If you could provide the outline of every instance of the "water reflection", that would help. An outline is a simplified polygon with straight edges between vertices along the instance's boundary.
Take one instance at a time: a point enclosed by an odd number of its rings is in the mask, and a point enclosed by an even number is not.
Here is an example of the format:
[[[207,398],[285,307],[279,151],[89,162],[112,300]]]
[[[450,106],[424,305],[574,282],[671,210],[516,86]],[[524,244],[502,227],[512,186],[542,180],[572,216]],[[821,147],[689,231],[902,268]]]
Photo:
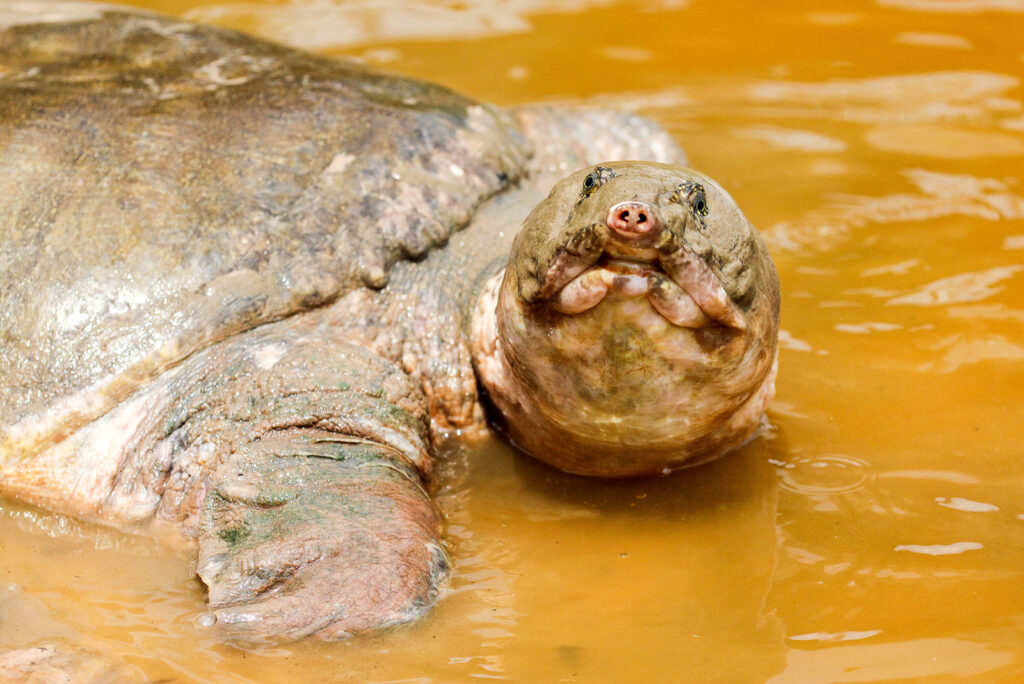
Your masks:
[[[630,483],[599,483],[563,476],[491,442],[460,451],[445,462],[440,500],[456,569],[449,592],[425,620],[373,637],[244,653],[214,644],[190,624],[205,597],[184,563],[136,540],[45,516],[0,513],[0,587],[17,584],[17,591],[0,597],[0,649],[49,638],[89,644],[140,664],[151,679],[221,682],[509,680],[795,682],[951,681],[1014,681],[1022,677],[1024,484],[1020,455],[1020,409],[1024,379],[1023,198],[1019,157],[1024,124],[1020,88],[1021,51],[1011,23],[1024,8],[1018,0],[845,0],[813,12],[795,3],[695,2],[677,12],[639,13],[660,3],[587,0],[559,5],[551,2],[350,2],[315,0],[223,4],[196,0],[137,0],[139,4],[181,11],[312,47],[372,41],[352,51],[365,59],[446,83],[484,99],[581,101],[652,114],[672,128],[697,164],[722,180],[770,239],[783,281],[784,310],[779,397],[771,407],[776,439],[755,443],[735,456],[670,478]],[[391,43],[405,33],[428,37],[477,30],[465,41]],[[640,16],[645,31],[627,32]]]
[[[920,681],[926,677],[967,677],[993,673],[1014,663],[1014,654],[981,643],[957,639],[923,639],[884,644],[847,646],[825,650],[792,650],[787,657],[786,672],[767,681],[771,684],[825,682],[832,684],[902,680]]]
[[[895,38],[895,42],[907,45],[957,49],[972,49],[973,45],[970,41],[962,36],[952,34],[911,31],[899,33]]]
[[[926,12],[956,14],[975,14],[993,12],[1024,13],[1024,1],[1020,0],[876,0],[879,6],[892,7],[905,10],[912,10]]]
[[[442,496],[442,506],[458,527],[452,550],[456,569],[452,593],[472,592],[486,608],[469,616],[483,627],[475,629],[478,653],[465,661],[499,645],[505,656],[491,673],[526,681],[560,676],[609,680],[656,677],[667,657],[676,662],[699,662],[727,650],[735,671],[718,681],[733,681],[737,670],[761,680],[779,668],[783,650],[780,624],[762,611],[777,553],[775,514],[778,481],[768,455],[785,447],[780,437],[767,442],[759,440],[735,455],[676,476],[632,481],[599,481],[566,475],[496,443],[459,456],[468,475],[459,488]],[[529,540],[503,532],[526,522]],[[583,615],[589,628],[570,638]]]
[[[786,490],[813,498],[852,492],[863,487],[871,481],[875,475],[867,461],[855,457],[838,454],[825,454],[811,458],[807,457],[790,456],[786,461],[777,462],[781,484]]]
[[[767,81],[750,86],[746,94],[753,101],[771,105],[778,113],[793,117],[832,118],[865,124],[907,124],[983,118],[993,115],[1017,114],[1020,103],[1006,96],[1021,83],[1017,77],[993,72],[959,70],[850,79],[834,79],[821,82]]]
[[[826,249],[848,236],[852,230],[875,224],[906,222],[919,222],[954,216],[963,216],[992,221],[1024,219],[1024,197],[1012,188],[1013,183],[993,178],[978,177],[960,173],[947,173],[917,168],[904,170],[899,174],[919,190],[918,194],[899,192],[878,196],[831,193],[824,196],[825,204],[807,211],[799,218],[776,223],[764,231],[771,246],[777,250]]]
[[[943,278],[929,283],[910,293],[901,295],[888,300],[887,305],[906,306],[944,306],[948,304],[954,304],[981,301],[1001,292],[1005,288],[995,286],[1005,281],[1024,269],[1023,265],[1014,264],[992,268],[978,272],[963,273]]]
[[[1020,524],[976,477],[953,471],[886,471],[875,464],[874,477],[864,479],[854,487],[825,487],[790,481],[792,468],[782,469],[783,495],[780,501],[780,562],[767,604],[784,616],[789,645],[786,674],[769,681],[876,681],[884,670],[886,679],[903,677],[903,662],[888,657],[907,648],[905,657],[915,656],[914,648],[936,645],[926,641],[901,642],[901,635],[919,634],[921,624],[938,633],[954,628],[975,638],[952,644],[958,655],[936,660],[934,671],[917,661],[906,672],[953,675],[979,674],[1014,664],[1017,657],[984,634],[1004,622],[987,612],[987,606],[1000,600],[1000,589],[1015,581],[1015,564],[1021,562],[1024,549],[1004,542]],[[828,650],[829,658],[819,657],[811,645],[849,641],[873,642],[869,645]],[[888,596],[900,609],[884,605]],[[809,467],[805,471],[812,478],[816,469]],[[989,492],[982,500],[974,492]]]
[[[533,27],[528,16],[542,11],[579,12],[592,7],[610,4],[607,0],[562,0],[556,4],[546,0],[378,0],[292,0],[273,4],[252,2],[228,2],[205,5],[185,12],[185,18],[195,21],[244,27],[253,33],[311,49],[323,49],[403,39],[429,39],[479,37],[529,31]],[[639,11],[684,7],[687,0],[650,0],[639,3]],[[639,54],[645,60],[640,48],[624,46],[617,49],[605,48],[634,62]]]
[[[779,148],[795,150],[806,152],[844,152],[847,148],[847,144],[843,141],[806,130],[785,128],[776,126],[761,126],[736,129],[736,133],[740,136],[769,143]]]

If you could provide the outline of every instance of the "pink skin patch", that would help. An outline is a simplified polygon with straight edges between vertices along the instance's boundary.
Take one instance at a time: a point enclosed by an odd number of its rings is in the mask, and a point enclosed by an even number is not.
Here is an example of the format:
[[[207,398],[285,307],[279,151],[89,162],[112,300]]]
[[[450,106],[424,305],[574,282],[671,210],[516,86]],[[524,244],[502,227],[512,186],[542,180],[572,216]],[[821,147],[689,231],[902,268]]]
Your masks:
[[[712,270],[704,260],[684,247],[661,257],[661,265],[669,277],[688,295],[692,298],[705,314],[723,324],[738,329],[744,329],[746,325],[742,315],[732,302]]]
[[[713,320],[707,316],[690,295],[669,278],[661,274],[656,274],[651,277],[651,285],[648,298],[653,307],[667,320],[680,327],[697,328],[704,328],[713,324]]]
[[[618,235],[628,239],[646,236],[655,237],[660,233],[662,226],[661,219],[651,206],[643,202],[635,201],[617,203],[610,208],[605,224]]]
[[[520,449],[566,472],[605,478],[651,475],[711,460],[747,441],[760,427],[765,405],[771,396],[778,318],[778,283],[774,269],[746,219],[717,186],[686,171],[637,163],[611,163],[611,167],[585,170],[558,187],[534,211],[514,249],[504,280],[490,282],[478,301],[471,321],[471,351],[478,376],[511,439]],[[730,296],[729,269],[736,269],[736,288],[750,303],[742,311]],[[585,173],[601,177],[608,187],[587,183]],[[716,211],[708,220],[708,188]],[[717,269],[717,254],[723,259],[724,273]]]
[[[612,285],[612,278],[609,272],[600,268],[592,268],[572,280],[564,287],[550,298],[550,302],[554,309],[564,314],[570,315],[579,314],[592,308],[604,299]]]
[[[587,258],[560,259],[548,272],[543,293],[549,296],[551,305],[561,313],[569,315],[580,314],[596,306],[612,291],[628,296],[646,296],[654,308],[666,319],[678,327],[701,328],[717,324],[739,329],[746,328],[745,320],[705,261],[674,239],[669,249],[657,250],[651,248],[658,239],[669,237],[663,230],[663,222],[654,207],[644,202],[628,201],[610,207],[606,220],[608,231],[603,247],[603,257],[596,253]]]

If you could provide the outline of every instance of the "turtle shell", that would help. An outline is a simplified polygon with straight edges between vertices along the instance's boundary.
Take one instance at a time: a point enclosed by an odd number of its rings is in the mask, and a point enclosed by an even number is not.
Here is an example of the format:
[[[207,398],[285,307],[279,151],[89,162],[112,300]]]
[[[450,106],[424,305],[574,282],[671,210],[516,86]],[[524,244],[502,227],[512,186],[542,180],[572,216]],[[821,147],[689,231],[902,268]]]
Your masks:
[[[423,255],[469,221],[476,207],[519,177],[528,154],[526,143],[506,114],[435,85],[377,72],[350,61],[316,56],[233,32],[124,8],[65,3],[42,22],[0,14],[0,313],[0,402],[6,408],[0,451],[27,455],[66,436],[190,354],[243,330],[330,302],[354,287],[383,285],[394,262]]]

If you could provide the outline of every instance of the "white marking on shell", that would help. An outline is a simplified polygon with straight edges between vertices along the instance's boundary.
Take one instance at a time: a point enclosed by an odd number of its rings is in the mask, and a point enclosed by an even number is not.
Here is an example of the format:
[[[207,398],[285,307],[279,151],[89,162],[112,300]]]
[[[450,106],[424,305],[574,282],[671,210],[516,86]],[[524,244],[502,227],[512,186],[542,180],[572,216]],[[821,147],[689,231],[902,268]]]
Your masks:
[[[324,170],[324,174],[342,173],[356,158],[354,155],[342,152],[334,156],[329,164]]]
[[[229,59],[233,59],[232,55],[221,57],[198,68],[192,73],[199,79],[207,81],[211,84],[216,85],[227,85],[227,86],[244,84],[252,78],[252,74],[234,77],[228,77],[223,74],[222,70]]]
[[[276,342],[261,346],[252,352],[253,363],[259,368],[263,370],[268,370],[274,367],[286,353],[288,348],[286,344],[281,342]]]
[[[462,177],[465,173],[463,169],[459,166],[453,163],[449,167],[450,172],[457,177]]]
[[[92,281],[88,281],[82,289],[82,293],[80,297],[59,298],[53,304],[54,320],[58,329],[64,332],[73,331],[90,322],[105,316],[117,316],[125,314],[146,302],[145,293],[129,284],[121,286],[111,292],[107,283]]]

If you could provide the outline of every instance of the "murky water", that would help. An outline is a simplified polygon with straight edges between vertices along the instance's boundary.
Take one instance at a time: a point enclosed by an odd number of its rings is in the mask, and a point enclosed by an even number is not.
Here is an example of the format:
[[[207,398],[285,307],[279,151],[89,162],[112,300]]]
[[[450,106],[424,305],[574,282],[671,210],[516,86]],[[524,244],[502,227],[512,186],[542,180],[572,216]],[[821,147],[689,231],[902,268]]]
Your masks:
[[[4,502],[0,508],[0,648],[58,639],[124,658],[154,680],[216,682],[373,681],[453,682],[479,678],[521,681],[868,682],[1024,681],[1024,122],[1020,77],[1024,70],[1024,4],[1015,0],[903,0],[798,2],[534,0],[301,0],[226,4],[193,0],[139,2],[432,79],[499,104],[556,98],[633,108],[660,119],[687,147],[695,164],[726,185],[771,242],[783,285],[784,331],[773,435],[717,463],[664,479],[627,483],[598,483],[556,473],[491,442],[447,454],[442,500],[456,569],[449,591],[426,620],[375,637],[246,652],[219,645],[191,624],[202,605],[202,589],[185,564],[154,544]]]

